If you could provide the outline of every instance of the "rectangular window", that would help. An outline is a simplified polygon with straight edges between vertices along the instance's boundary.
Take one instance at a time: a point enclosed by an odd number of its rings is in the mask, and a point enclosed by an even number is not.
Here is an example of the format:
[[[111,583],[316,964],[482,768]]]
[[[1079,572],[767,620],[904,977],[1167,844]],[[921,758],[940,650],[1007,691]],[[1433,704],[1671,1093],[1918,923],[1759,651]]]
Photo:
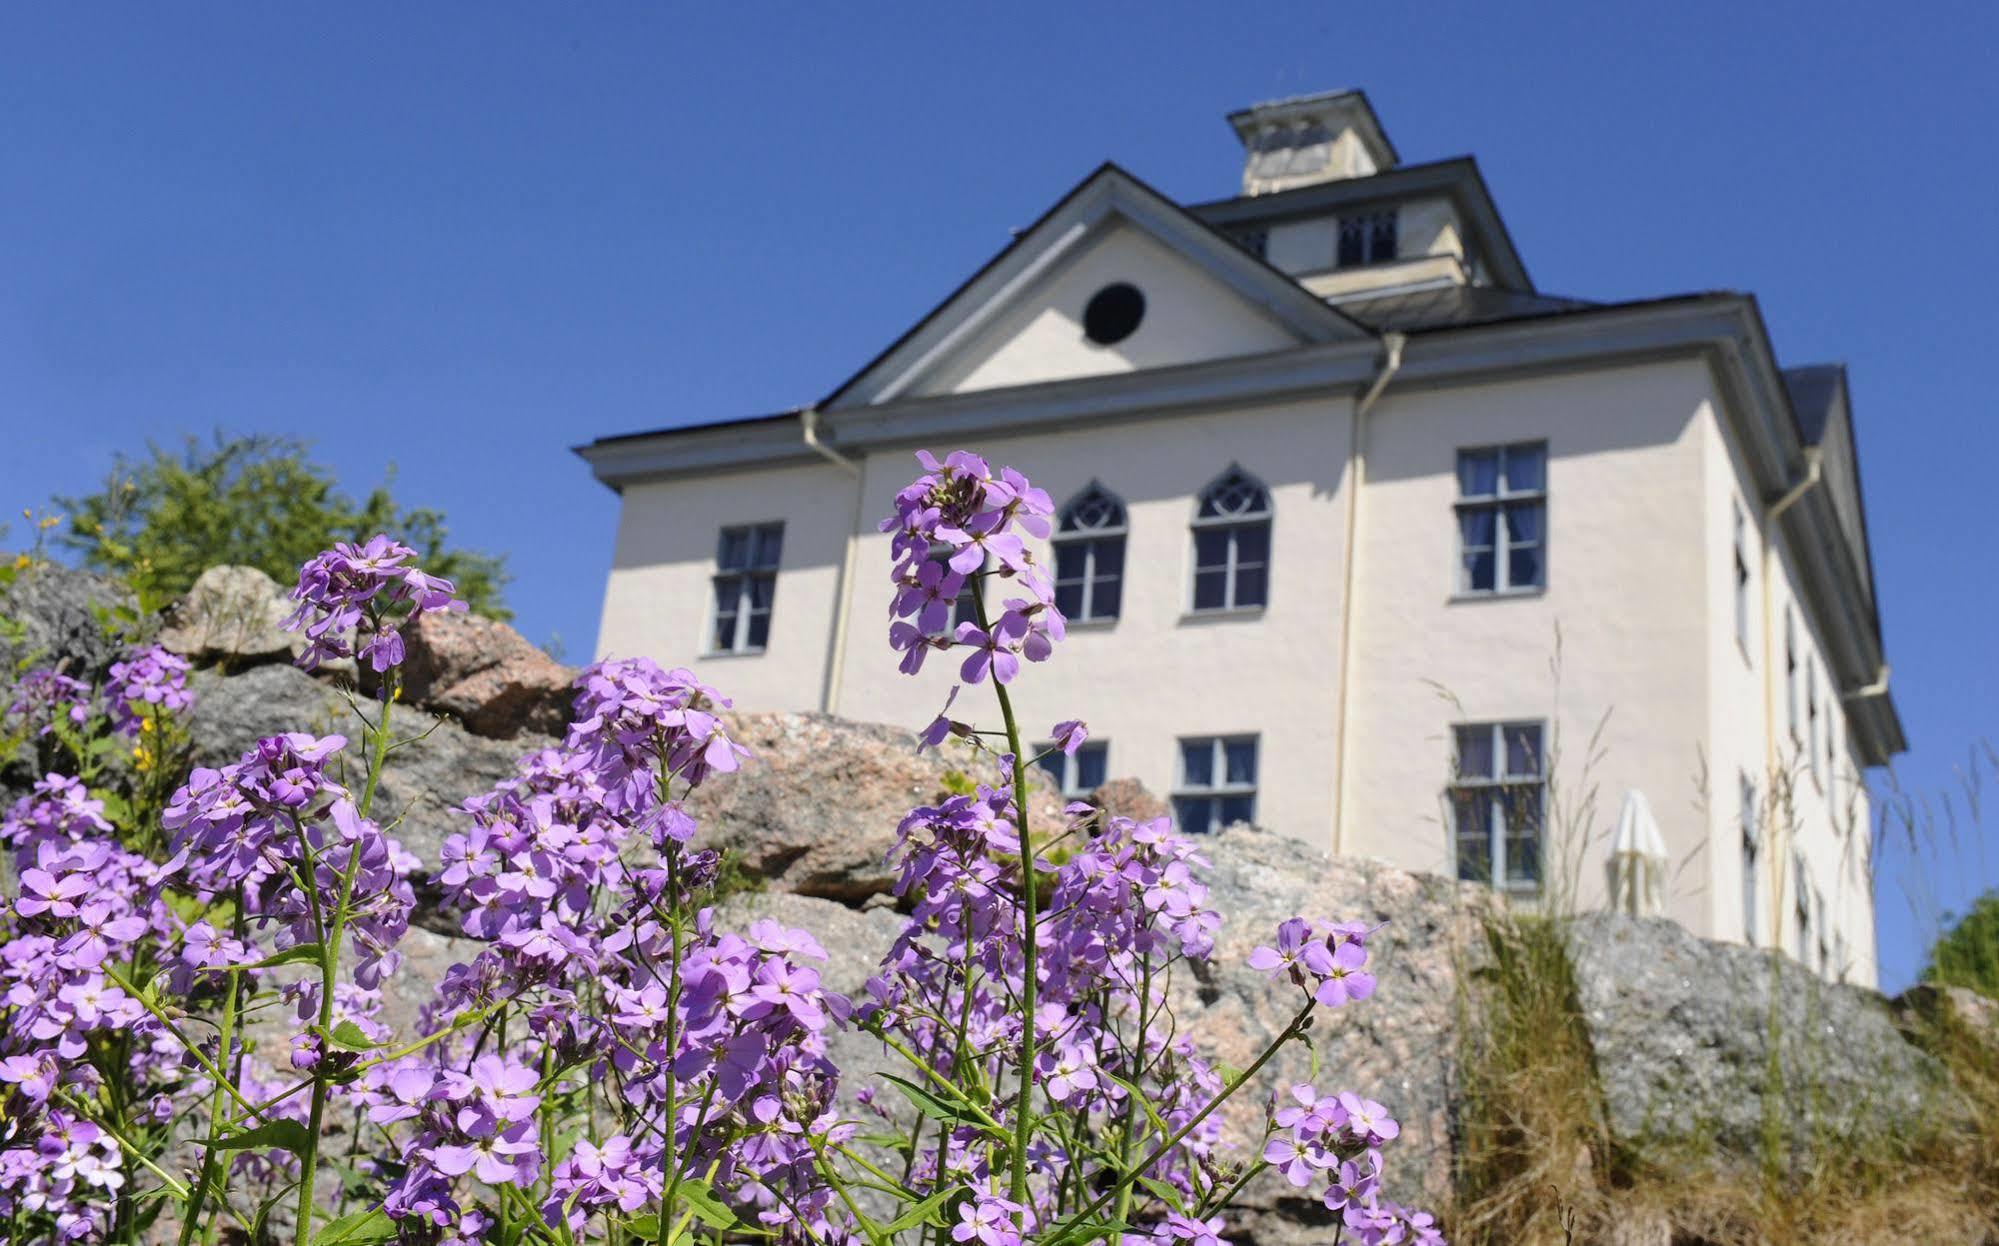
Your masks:
[[[1336,262],[1338,268],[1347,268],[1385,262],[1396,259],[1398,251],[1398,216],[1395,210],[1343,216],[1340,220]]]
[[[777,571],[781,555],[783,522],[726,527],[720,530],[714,580],[714,609],[711,651],[744,653],[764,650],[768,640]]]
[[[1258,757],[1258,737],[1252,736],[1187,738],[1180,741],[1180,777],[1172,799],[1180,830],[1196,834],[1217,832],[1236,822],[1255,822]]]
[[[1750,602],[1749,585],[1750,579],[1746,519],[1740,505],[1736,504],[1733,508],[1734,582],[1734,613],[1736,637],[1745,657],[1750,653]]]
[[[1812,933],[1812,916],[1809,893],[1806,889],[1806,871],[1802,856],[1793,856],[1794,913],[1796,929],[1796,957],[1801,964],[1808,963],[1808,951],[1811,945]]]
[[[1272,511],[1268,489],[1237,466],[1233,466],[1203,490],[1191,528],[1194,540],[1191,609],[1196,612],[1258,609],[1267,605]]]
[[[1546,782],[1542,726],[1538,723],[1513,722],[1458,725],[1454,733],[1455,756],[1451,800],[1458,878],[1523,891],[1537,890],[1541,880],[1543,823]]]
[[[1819,704],[1817,688],[1817,669],[1815,663],[1808,662],[1806,672],[1807,735],[1806,751],[1814,782],[1823,783],[1823,773],[1820,766],[1819,743]]]
[[[1798,667],[1795,623],[1791,608],[1787,605],[1784,618],[1785,658],[1785,682],[1788,730],[1794,742],[1798,739],[1799,729]]]
[[[1758,944],[1758,904],[1759,802],[1756,785],[1745,771],[1739,777],[1742,893],[1741,894],[1745,940],[1751,947]]]
[[[1081,745],[1072,757],[1058,750],[1040,755],[1037,764],[1060,795],[1073,799],[1087,797],[1103,785],[1107,778],[1108,741],[1090,740]],[[1052,746],[1042,745],[1044,751]]]
[[[1458,451],[1459,498],[1456,507],[1460,538],[1459,593],[1492,594],[1537,589],[1545,586],[1546,556],[1546,442]]]

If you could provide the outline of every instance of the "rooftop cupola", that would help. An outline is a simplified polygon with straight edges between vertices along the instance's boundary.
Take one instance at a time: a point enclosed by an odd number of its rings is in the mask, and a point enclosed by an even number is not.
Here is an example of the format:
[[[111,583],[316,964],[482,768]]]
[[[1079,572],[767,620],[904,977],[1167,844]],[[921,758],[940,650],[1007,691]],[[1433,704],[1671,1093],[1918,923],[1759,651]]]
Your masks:
[[[1241,193],[1252,196],[1339,179],[1367,176],[1394,167],[1399,159],[1367,99],[1361,91],[1341,90],[1263,103],[1230,114],[1228,118],[1246,151]]]

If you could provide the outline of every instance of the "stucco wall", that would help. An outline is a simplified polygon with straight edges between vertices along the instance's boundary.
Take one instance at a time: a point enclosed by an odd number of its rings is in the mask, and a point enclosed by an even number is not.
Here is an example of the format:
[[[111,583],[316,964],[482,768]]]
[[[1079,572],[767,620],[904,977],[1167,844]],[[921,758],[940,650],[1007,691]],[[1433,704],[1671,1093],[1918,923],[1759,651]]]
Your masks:
[[[963,392],[1272,351],[1299,344],[1290,332],[1181,256],[1135,228],[1120,224],[1109,226],[1042,282],[1020,293],[1017,302],[976,333],[913,388],[920,394]],[[1146,312],[1137,330],[1125,340],[1106,347],[1091,342],[1082,331],[1084,309],[1095,292],[1114,282],[1129,282],[1145,293]]]
[[[1123,608],[1115,625],[1074,627],[1049,664],[1026,667],[1013,692],[1026,729],[1038,739],[1058,720],[1081,716],[1108,745],[1111,774],[1136,776],[1162,795],[1176,784],[1178,737],[1251,733],[1261,735],[1259,821],[1296,836],[1322,835],[1330,817],[1339,575],[1343,522],[1337,488],[1345,460],[1349,399],[1343,396],[1316,403],[1076,428],[1026,439],[988,438],[977,447],[994,462],[1019,466],[1060,505],[1095,477],[1125,500],[1130,526]],[[861,542],[840,714],[919,727],[939,710],[959,663],[936,654],[918,678],[900,675],[885,640],[890,597],[888,539],[873,531],[873,518],[889,513],[891,495],[918,470],[908,454],[884,451],[868,458],[868,529]],[[1203,618],[1187,614],[1194,496],[1234,461],[1264,481],[1273,496],[1273,576],[1267,609],[1253,614]],[[991,691],[982,686],[961,692],[957,712],[996,726]]]
[[[667,666],[684,665],[749,708],[776,710],[819,709],[840,563],[853,512],[854,477],[829,464],[735,472],[633,485],[625,488],[597,646],[597,656],[649,656]],[[763,654],[713,654],[709,646],[718,533],[722,526],[773,521],[786,523],[769,641]]]
[[[1702,856],[1708,831],[1693,807],[1692,781],[1706,728],[1705,628],[1702,556],[1698,519],[1702,465],[1696,420],[1708,395],[1704,368],[1682,362],[1453,389],[1389,391],[1369,420],[1355,647],[1353,753],[1343,850],[1448,873],[1455,868],[1444,805],[1455,723],[1542,720],[1555,787],[1546,867],[1586,908],[1602,902],[1607,841],[1628,788],[1647,795],[1675,864]],[[1518,597],[1476,598],[1457,594],[1456,449],[1543,439],[1548,445],[1546,591]],[[1678,874],[1669,890],[1669,912],[1698,931],[1706,928],[1702,888]]]

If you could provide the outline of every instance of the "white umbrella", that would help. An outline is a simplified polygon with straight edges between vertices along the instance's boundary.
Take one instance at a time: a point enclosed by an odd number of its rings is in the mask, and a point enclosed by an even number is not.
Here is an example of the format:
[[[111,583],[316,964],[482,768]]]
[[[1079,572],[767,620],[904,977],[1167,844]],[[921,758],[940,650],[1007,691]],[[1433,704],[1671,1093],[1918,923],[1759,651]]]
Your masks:
[[[1636,916],[1663,916],[1665,905],[1665,882],[1668,860],[1663,838],[1648,802],[1642,792],[1632,788],[1626,795],[1611,844],[1608,863],[1612,910]]]

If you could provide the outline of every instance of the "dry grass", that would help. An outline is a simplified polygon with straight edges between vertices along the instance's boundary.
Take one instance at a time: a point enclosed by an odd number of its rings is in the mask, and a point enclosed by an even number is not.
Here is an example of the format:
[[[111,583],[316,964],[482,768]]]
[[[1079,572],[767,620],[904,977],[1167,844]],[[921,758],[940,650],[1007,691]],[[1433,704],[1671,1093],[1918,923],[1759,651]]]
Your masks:
[[[1827,1137],[1801,1162],[1770,1163],[1767,1156],[1638,1153],[1611,1138],[1560,918],[1517,915],[1488,926],[1483,962],[1460,979],[1469,983],[1460,1007],[1462,1092],[1456,1162],[1457,1203],[1447,1218],[1452,1241],[1464,1246],[1747,1246],[1999,1243],[1999,1035],[1978,1029],[1941,1004],[1909,1018],[1909,1035],[1949,1068],[1961,1110],[1942,1112],[1936,1133],[1891,1156],[1869,1153]]]

